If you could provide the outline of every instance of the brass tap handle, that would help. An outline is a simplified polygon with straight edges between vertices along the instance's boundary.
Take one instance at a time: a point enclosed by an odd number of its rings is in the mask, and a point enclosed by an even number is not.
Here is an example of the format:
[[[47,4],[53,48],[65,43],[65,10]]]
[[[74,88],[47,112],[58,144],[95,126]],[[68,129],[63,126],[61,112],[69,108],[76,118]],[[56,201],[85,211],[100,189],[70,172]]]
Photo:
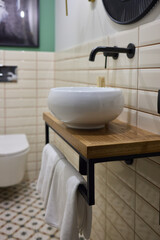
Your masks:
[[[68,16],[68,4],[67,0],[65,0],[66,10],[66,16]]]

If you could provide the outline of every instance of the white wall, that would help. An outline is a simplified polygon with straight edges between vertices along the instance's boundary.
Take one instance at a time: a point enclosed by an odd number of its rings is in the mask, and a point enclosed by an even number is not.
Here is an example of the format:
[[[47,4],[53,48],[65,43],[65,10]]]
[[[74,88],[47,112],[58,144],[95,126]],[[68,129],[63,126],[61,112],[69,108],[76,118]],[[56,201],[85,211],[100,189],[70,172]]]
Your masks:
[[[127,25],[123,25],[117,24],[110,20],[103,6],[102,0],[95,0],[95,3],[92,3],[87,0],[68,0],[68,4],[69,16],[65,16],[65,0],[56,0],[56,42],[56,51],[63,50],[85,42],[89,40],[97,39],[104,36],[111,34],[118,31],[122,31],[133,28],[142,24],[150,22],[160,18],[160,2],[158,2],[156,6],[141,20],[136,23]]]

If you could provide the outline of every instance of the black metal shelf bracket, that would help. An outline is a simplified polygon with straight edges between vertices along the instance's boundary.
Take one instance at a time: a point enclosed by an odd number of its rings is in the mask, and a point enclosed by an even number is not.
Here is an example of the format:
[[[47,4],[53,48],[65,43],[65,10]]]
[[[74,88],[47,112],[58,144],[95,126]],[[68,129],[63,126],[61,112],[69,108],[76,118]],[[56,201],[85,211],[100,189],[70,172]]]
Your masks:
[[[46,144],[49,143],[49,128],[50,128],[58,135],[70,146],[79,154],[79,173],[82,175],[86,175],[87,177],[86,186],[84,185],[80,185],[78,189],[79,191],[90,206],[95,204],[95,172],[94,165],[97,163],[107,162],[116,161],[125,161],[126,164],[131,165],[133,162],[135,158],[142,158],[149,157],[160,156],[160,152],[152,153],[140,154],[130,155],[120,156],[101,158],[91,159],[87,159],[83,156],[65,139],[54,129],[46,123],[45,124],[45,140]]]

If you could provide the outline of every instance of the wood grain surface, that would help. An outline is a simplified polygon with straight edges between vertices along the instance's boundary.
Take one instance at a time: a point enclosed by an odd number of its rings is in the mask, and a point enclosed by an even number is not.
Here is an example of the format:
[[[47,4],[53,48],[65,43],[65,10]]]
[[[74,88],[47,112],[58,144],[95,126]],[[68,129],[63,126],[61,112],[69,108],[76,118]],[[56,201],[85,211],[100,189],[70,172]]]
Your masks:
[[[50,126],[59,134],[69,143],[80,153],[86,158],[89,159],[103,158],[107,157],[122,156],[130,155],[151,153],[160,152],[160,135],[154,134],[124,123],[117,120],[115,120],[107,124],[105,128],[93,130],[87,130],[71,129],[66,127],[62,122],[57,119],[49,112],[44,112],[43,117],[44,121]]]

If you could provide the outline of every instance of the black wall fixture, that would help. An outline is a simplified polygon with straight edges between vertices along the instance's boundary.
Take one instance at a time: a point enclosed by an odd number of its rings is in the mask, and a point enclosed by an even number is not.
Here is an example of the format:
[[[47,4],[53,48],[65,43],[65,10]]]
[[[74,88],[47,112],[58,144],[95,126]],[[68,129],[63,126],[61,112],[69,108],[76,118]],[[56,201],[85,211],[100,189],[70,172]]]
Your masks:
[[[105,8],[111,19],[117,23],[122,24],[128,24],[133,23],[139,20],[145,16],[159,0],[102,0]]]

